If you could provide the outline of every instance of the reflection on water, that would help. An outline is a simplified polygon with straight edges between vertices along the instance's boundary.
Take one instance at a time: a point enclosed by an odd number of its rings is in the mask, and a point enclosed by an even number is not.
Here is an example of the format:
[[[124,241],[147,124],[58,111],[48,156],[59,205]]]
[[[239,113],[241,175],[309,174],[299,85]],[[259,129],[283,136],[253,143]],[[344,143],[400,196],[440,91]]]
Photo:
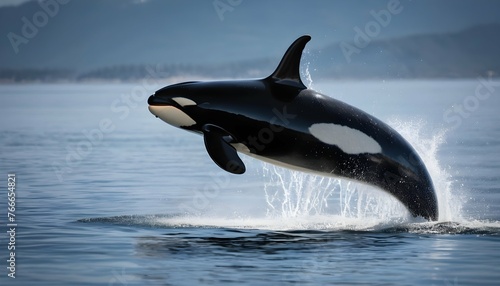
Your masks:
[[[163,269],[178,268],[174,265],[188,256],[190,260],[186,270],[192,269],[194,281],[202,276],[195,270],[199,263],[209,263],[212,270],[206,272],[202,279],[208,279],[214,282],[229,274],[233,281],[243,283],[249,283],[249,278],[253,283],[263,283],[273,281],[277,283],[285,281],[296,283],[310,283],[309,279],[314,277],[323,283],[330,283],[339,278],[346,279],[347,273],[364,272],[349,260],[355,258],[365,260],[364,267],[370,267],[370,264],[382,264],[391,259],[383,254],[388,250],[401,251],[406,246],[405,238],[408,234],[395,235],[359,233],[355,232],[329,232],[307,231],[277,232],[265,232],[257,230],[248,230],[180,229],[176,229],[159,236],[142,236],[136,238],[135,248],[137,256],[151,260],[162,261]],[[176,280],[176,273],[169,272],[168,278]],[[205,265],[202,269],[208,269]]]
[[[290,252],[317,252],[317,247],[321,247],[327,244],[336,245],[336,247],[357,248],[368,248],[391,247],[405,242],[401,240],[397,240],[398,235],[396,234],[390,236],[384,235],[377,236],[376,234],[365,235],[355,232],[328,232],[310,231],[276,232],[242,231],[240,230],[198,231],[194,237],[185,232],[170,232],[162,236],[156,236],[138,237],[136,247],[137,252],[146,256],[168,256],[172,254],[183,254],[192,252],[198,255],[206,255],[215,251],[246,253],[247,252],[254,255],[267,254],[276,254]],[[399,238],[403,238],[405,236],[400,234]],[[222,235],[224,236],[213,236],[214,234]]]

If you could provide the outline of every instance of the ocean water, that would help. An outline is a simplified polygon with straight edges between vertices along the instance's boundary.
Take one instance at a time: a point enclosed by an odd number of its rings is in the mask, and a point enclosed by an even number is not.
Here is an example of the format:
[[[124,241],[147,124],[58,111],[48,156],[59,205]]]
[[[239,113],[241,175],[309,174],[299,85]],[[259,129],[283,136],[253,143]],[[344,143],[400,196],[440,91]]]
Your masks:
[[[147,97],[167,82],[116,84],[33,84],[0,86],[0,181],[1,186],[0,285],[421,285],[498,285],[500,278],[500,120],[500,82],[486,79],[455,81],[346,81],[313,83],[313,88],[358,107],[389,123],[411,142],[425,161],[438,192],[440,218],[438,222],[427,222],[414,218],[393,198],[373,188],[348,181],[311,175],[275,167],[242,155],[248,172],[240,176],[224,173],[208,157],[201,137],[174,128],[153,117],[147,109]],[[16,177],[14,222],[8,222],[8,173]],[[15,278],[9,278],[10,236],[8,223],[15,223]]]

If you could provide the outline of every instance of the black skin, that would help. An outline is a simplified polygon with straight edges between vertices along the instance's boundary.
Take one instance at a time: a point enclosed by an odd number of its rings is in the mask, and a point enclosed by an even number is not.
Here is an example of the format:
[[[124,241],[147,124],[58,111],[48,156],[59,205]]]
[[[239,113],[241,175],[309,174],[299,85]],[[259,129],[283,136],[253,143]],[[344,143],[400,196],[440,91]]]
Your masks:
[[[209,154],[220,167],[231,173],[240,174],[246,170],[231,144],[239,143],[244,145],[249,149],[250,153],[303,169],[329,176],[348,178],[376,186],[391,194],[404,204],[413,216],[420,216],[429,220],[438,220],[437,200],[431,178],[424,164],[410,144],[392,128],[374,117],[350,105],[308,89],[302,84],[298,71],[302,49],[310,38],[304,35],[292,44],[275,72],[265,79],[253,80],[206,82],[189,82],[172,85],[159,90],[149,98],[148,105],[168,105],[176,107],[191,117],[197,124],[181,128],[204,135],[205,143]],[[358,130],[374,139],[383,148],[381,153],[346,154],[339,147],[321,142],[309,133],[308,127],[316,123],[332,123]],[[174,101],[174,97],[183,97],[195,101],[196,105],[181,106]]]

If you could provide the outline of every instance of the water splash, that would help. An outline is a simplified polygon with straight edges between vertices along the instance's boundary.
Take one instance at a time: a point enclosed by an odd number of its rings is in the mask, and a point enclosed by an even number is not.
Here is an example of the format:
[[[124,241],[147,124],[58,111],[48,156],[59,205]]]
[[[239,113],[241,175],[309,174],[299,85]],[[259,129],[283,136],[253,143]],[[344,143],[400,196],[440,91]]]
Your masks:
[[[305,77],[306,82],[305,84],[308,88],[309,89],[314,89],[313,84],[313,82],[311,74],[309,69],[310,65],[310,64],[309,60],[306,64],[305,71],[303,74],[304,79]]]
[[[288,221],[300,222],[301,227],[316,229],[335,229],[339,228],[360,230],[372,227],[381,223],[399,223],[408,219],[409,214],[400,202],[389,195],[373,187],[356,182],[341,179],[310,174],[289,170],[265,163],[263,169],[264,175],[269,182],[264,187],[267,205],[267,218],[281,220],[283,224],[289,225]]]
[[[305,61],[304,68],[301,68],[301,77],[305,79],[305,84],[308,88],[309,89],[315,89],[313,86],[313,82],[312,77],[310,72],[310,68],[311,60]],[[313,55],[307,48],[303,53],[303,57],[306,58],[313,59],[314,61]],[[315,69],[314,69],[315,71],[317,70]]]
[[[465,201],[465,197],[463,191],[454,186],[452,177],[440,163],[438,157],[439,147],[445,142],[446,130],[439,131],[435,134],[429,137],[424,137],[423,132],[425,125],[424,121],[403,121],[396,119],[390,119],[389,124],[401,134],[415,149],[424,162],[431,176],[435,188],[438,201],[439,217],[439,221],[450,221],[461,222],[465,221],[463,215],[463,205]]]
[[[291,171],[272,165],[263,163],[263,174],[265,178],[269,178],[270,182],[265,184],[264,189],[268,207],[267,212],[268,216],[288,218],[306,215],[315,215],[322,214],[328,206],[328,199],[333,193],[336,181],[320,176]]]

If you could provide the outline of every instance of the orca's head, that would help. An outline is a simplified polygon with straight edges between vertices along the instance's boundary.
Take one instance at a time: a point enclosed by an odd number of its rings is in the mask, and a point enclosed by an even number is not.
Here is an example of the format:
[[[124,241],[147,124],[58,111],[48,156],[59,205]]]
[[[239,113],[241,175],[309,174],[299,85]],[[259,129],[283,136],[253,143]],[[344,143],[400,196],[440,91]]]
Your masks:
[[[184,82],[165,87],[155,92],[155,94],[150,96],[148,100],[149,107],[148,108],[151,113],[167,123],[176,127],[187,128],[191,127],[197,124],[194,118],[190,114],[189,110],[197,106],[197,95],[190,93],[191,87],[198,82]]]
[[[252,112],[254,104],[258,108],[262,108],[262,102],[267,98],[272,101],[270,94],[265,90],[266,86],[263,80],[230,80],[226,81],[192,82],[187,82],[170,85],[158,90],[148,99],[149,109],[151,113],[165,122],[176,127],[193,131],[202,132],[202,127],[206,124],[219,124],[226,123],[229,117],[227,117],[235,114],[245,116]]]

